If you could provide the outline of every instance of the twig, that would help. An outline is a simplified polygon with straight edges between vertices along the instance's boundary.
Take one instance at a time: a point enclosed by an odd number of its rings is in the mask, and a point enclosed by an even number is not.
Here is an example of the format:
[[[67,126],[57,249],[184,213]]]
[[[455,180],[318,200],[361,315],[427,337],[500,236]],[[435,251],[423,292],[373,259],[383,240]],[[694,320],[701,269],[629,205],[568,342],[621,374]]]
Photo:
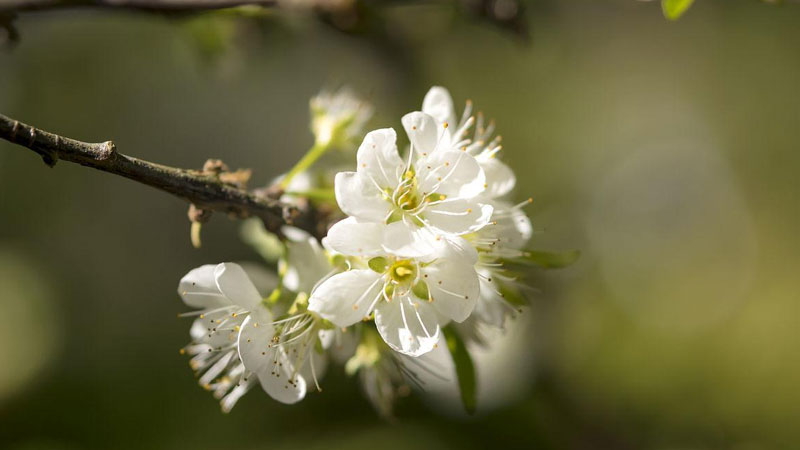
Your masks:
[[[278,201],[275,196],[248,191],[239,183],[226,181],[227,172],[216,170],[190,170],[170,167],[130,157],[116,151],[115,145],[110,141],[99,143],[87,143],[40,130],[0,114],[0,138],[27,148],[39,154],[47,165],[53,167],[60,159],[124,177],[169,193],[190,202],[197,210],[223,212],[240,219],[252,216],[261,218],[268,230],[280,235],[281,225],[289,224],[305,230],[318,237],[324,234],[324,225],[312,208],[301,209]]]
[[[277,0],[1,0],[0,5],[0,12],[17,12],[80,7],[127,9],[154,12],[187,12],[212,10],[251,5],[266,7],[275,6]]]

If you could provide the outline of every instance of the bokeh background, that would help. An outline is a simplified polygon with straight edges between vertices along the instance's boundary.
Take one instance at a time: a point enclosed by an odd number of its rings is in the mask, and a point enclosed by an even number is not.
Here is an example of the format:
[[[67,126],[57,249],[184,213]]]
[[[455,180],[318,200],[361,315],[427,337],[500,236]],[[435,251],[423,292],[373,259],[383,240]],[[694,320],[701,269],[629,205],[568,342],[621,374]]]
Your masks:
[[[524,15],[531,28],[528,43],[502,29],[458,16],[444,4],[396,3],[385,11],[380,34],[344,33],[302,13],[282,13],[254,19],[222,14],[179,19],[136,13],[85,10],[22,14],[17,21],[21,42],[0,52],[0,112],[51,131],[88,141],[114,140],[121,152],[182,167],[200,167],[209,156],[221,158],[233,167],[252,167],[260,185],[289,168],[309,145],[307,100],[321,88],[351,85],[376,105],[373,127],[398,126],[400,114],[418,108],[429,85],[448,85],[458,104],[469,98],[496,120],[504,139],[505,157],[517,171],[519,200],[533,195],[534,247],[552,250],[581,249],[582,259],[571,268],[531,275],[538,292],[525,318],[515,356],[491,363],[493,372],[513,381],[478,417],[464,417],[419,394],[400,401],[395,424],[379,419],[354,382],[334,368],[323,382],[324,392],[288,408],[254,389],[227,416],[195,382],[179,349],[188,340],[189,321],[175,319],[184,309],[175,291],[180,276],[201,263],[259,259],[239,238],[239,224],[217,216],[204,229],[204,248],[192,249],[183,202],[129,181],[66,163],[49,170],[32,152],[0,141],[0,449],[154,448],[329,449],[385,448],[769,449],[800,447],[800,305],[798,220],[800,216],[800,4],[769,5],[753,0],[700,0],[678,23],[665,21],[656,2],[575,0],[530,2]]]

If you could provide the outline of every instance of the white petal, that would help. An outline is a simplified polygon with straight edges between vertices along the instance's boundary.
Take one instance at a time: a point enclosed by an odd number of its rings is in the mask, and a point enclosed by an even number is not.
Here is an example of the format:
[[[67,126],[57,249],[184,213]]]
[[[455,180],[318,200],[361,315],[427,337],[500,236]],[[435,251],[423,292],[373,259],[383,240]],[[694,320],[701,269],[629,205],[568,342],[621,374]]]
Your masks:
[[[352,270],[332,276],[322,283],[314,290],[309,300],[309,310],[313,311],[340,327],[347,327],[360,321],[370,313],[370,307],[378,297],[382,295],[383,284],[382,275],[370,270]]]
[[[310,293],[316,283],[325,276],[331,269],[327,256],[317,240],[306,233],[301,235],[287,236],[286,246],[287,250],[287,272],[284,276],[284,286],[295,292],[301,292]]]
[[[498,240],[497,245],[502,248],[521,249],[526,246],[533,233],[533,229],[530,220],[521,209],[515,209],[508,203],[494,200],[496,223],[486,227],[479,232],[479,235]]]
[[[386,254],[382,247],[386,226],[382,223],[364,222],[360,222],[351,217],[335,223],[328,232],[326,244],[335,251],[346,255],[364,257],[368,257]]]
[[[365,220],[377,222],[384,220],[391,208],[390,201],[386,200],[383,193],[368,179],[354,172],[338,172],[335,178],[335,194],[339,207],[345,214]]]
[[[257,376],[264,390],[275,400],[288,404],[295,403],[303,398],[306,392],[305,379],[293,373],[294,368],[283,349],[270,345],[275,332],[268,314],[253,312],[242,324],[239,336],[239,355],[246,368]]]
[[[497,159],[492,157],[484,158],[479,157],[478,161],[483,169],[485,174],[487,187],[483,195],[490,198],[500,197],[510,192],[514,187],[516,182],[516,178],[513,172],[508,166]]]
[[[442,257],[422,269],[423,278],[427,284],[430,295],[433,299],[432,305],[442,315],[457,322],[461,322],[467,318],[474,309],[480,293],[479,277],[472,264],[457,258]]]
[[[275,351],[270,345],[275,332],[272,322],[272,318],[268,311],[262,308],[258,310],[254,311],[245,319],[240,327],[238,339],[238,350],[240,358],[246,369],[257,374],[271,370],[273,360],[270,355]]]
[[[386,252],[399,257],[420,258],[430,255],[436,252],[441,245],[441,238],[439,238],[427,227],[419,227],[413,224],[406,223],[405,221],[398,221],[390,224],[385,227],[383,247]]]
[[[434,193],[470,198],[477,196],[485,190],[485,175],[478,161],[472,156],[465,152],[448,150],[435,153],[419,160],[415,165],[420,190],[426,194]]]
[[[182,278],[179,284],[178,292],[185,304],[191,307],[202,309],[215,309],[221,307],[231,305],[230,301],[221,293],[216,284],[214,273],[216,265],[205,265],[192,270]]]
[[[389,128],[372,131],[366,135],[357,152],[357,171],[365,180],[369,180],[381,189],[396,187],[405,167],[403,162],[399,155],[396,144],[396,134],[394,130]]]
[[[508,304],[498,292],[498,289],[490,271],[484,269],[481,270],[480,285],[480,295],[471,317],[498,328],[503,328],[507,317],[511,315],[512,311]]]
[[[458,235],[475,232],[488,224],[491,219],[493,208],[490,204],[482,204],[471,200],[461,199],[446,200],[441,203],[432,205],[425,210],[423,214],[426,221],[429,225],[442,232]]]
[[[241,262],[240,265],[247,275],[247,276],[256,288],[261,297],[267,297],[277,286],[279,281],[274,271],[268,270],[263,264],[250,262]]]
[[[293,404],[298,402],[304,398],[307,391],[306,381],[303,376],[293,373],[293,369],[288,357],[283,349],[277,349],[274,353],[273,357],[277,364],[273,364],[276,372],[263,373],[259,373],[258,376],[261,386],[270,397],[284,404]]]
[[[254,309],[261,304],[262,298],[258,291],[248,277],[244,270],[238,264],[232,263],[223,263],[216,266],[214,273],[217,286],[220,292],[224,295],[234,304],[248,310]]]
[[[431,116],[422,112],[416,111],[406,114],[402,119],[402,123],[417,155],[422,156],[430,155],[436,150],[439,139],[440,129],[443,130],[443,126],[438,124],[435,119]]]
[[[190,329],[190,335],[194,343],[200,343],[209,345],[212,349],[217,349],[235,344],[238,338],[238,333],[233,329],[236,325],[241,323],[243,319],[229,320],[230,313],[226,311],[217,313],[207,314],[202,318],[196,318]],[[217,320],[221,320],[229,319],[225,324],[222,330],[216,330]]]
[[[450,236],[446,238],[445,243],[441,248],[439,255],[440,256],[448,257],[462,260],[467,263],[474,264],[478,262],[478,253],[473,244],[463,238],[456,236]]]
[[[454,130],[457,126],[453,101],[450,94],[446,88],[439,86],[433,86],[427,93],[424,98],[422,108],[422,112],[430,115],[436,119],[440,124],[448,123],[448,130]]]
[[[301,377],[305,379],[307,385],[311,385],[312,390],[316,388],[313,381],[316,376],[318,382],[324,377],[327,371],[329,361],[328,352],[318,353],[314,347],[313,349],[308,350],[310,353],[299,373]]]
[[[411,356],[418,356],[428,352],[433,349],[439,338],[440,329],[436,313],[428,302],[414,297],[394,297],[391,302],[382,301],[375,309],[375,325],[384,340],[393,350]]]

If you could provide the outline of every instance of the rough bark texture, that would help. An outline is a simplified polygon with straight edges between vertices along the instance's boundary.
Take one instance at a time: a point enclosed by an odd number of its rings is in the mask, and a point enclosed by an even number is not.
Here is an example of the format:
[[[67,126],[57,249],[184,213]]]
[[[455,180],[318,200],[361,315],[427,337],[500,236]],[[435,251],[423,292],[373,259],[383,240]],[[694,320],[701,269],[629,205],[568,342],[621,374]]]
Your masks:
[[[166,166],[134,158],[117,152],[114,144],[110,141],[99,143],[88,143],[64,137],[38,129],[0,114],[0,138],[27,148],[39,154],[47,165],[53,167],[60,159],[124,177],[169,193],[187,201],[197,209],[208,212],[222,212],[238,218],[259,217],[270,231],[280,235],[280,227],[289,224],[305,230],[318,238],[325,233],[324,224],[318,220],[318,214],[311,208],[300,209],[283,203],[263,192],[254,192],[246,190],[241,183],[224,181],[226,173],[223,169],[211,170],[189,170]]]

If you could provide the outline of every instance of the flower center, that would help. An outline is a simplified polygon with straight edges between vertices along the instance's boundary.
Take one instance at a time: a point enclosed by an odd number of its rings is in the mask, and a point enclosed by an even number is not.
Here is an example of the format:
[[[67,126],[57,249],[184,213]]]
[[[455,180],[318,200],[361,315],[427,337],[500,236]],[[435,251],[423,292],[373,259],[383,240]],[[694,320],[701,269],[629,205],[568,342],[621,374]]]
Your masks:
[[[401,182],[394,196],[394,204],[400,209],[404,211],[410,211],[415,209],[419,206],[420,200],[417,190],[417,180],[413,171],[410,170],[405,173]]]
[[[398,260],[390,267],[388,272],[391,279],[395,284],[406,284],[413,281],[416,277],[417,271],[416,265],[409,260]]]

